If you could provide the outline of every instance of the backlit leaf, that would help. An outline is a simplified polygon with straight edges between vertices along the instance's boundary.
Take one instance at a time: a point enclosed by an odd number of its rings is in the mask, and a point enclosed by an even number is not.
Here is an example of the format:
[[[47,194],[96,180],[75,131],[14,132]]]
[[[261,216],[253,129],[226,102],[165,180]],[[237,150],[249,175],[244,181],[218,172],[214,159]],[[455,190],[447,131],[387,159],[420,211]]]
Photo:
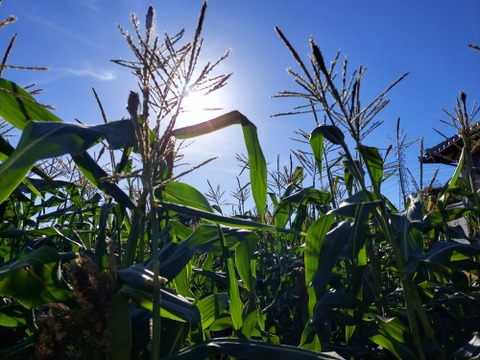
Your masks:
[[[165,187],[162,195],[164,200],[170,202],[191,207],[205,211],[213,212],[211,207],[207,200],[200,191],[189,185],[184,183],[178,182],[169,182]]]
[[[266,162],[258,138],[256,126],[242,114],[237,111],[233,111],[208,121],[198,124],[174,130],[171,135],[181,139],[185,139],[195,137],[216,131],[232,125],[241,124],[245,143],[247,149],[250,172],[250,179],[253,197],[258,211],[261,223],[263,222],[266,202],[267,190],[267,171]]]
[[[0,166],[0,202],[4,201],[25,177],[36,161],[59,156],[66,154],[79,155],[95,144],[103,138],[110,139],[112,147],[119,147],[133,144],[134,140],[132,136],[133,130],[131,122],[126,120],[89,127],[77,124],[69,124],[58,122],[45,122],[29,121],[25,127],[18,145],[13,154],[4,162]]]
[[[70,298],[71,294],[61,277],[61,273],[59,267],[60,256],[54,248],[47,246],[43,246],[0,267],[0,295],[10,297],[15,299],[24,306],[30,309],[46,303],[63,301]]]

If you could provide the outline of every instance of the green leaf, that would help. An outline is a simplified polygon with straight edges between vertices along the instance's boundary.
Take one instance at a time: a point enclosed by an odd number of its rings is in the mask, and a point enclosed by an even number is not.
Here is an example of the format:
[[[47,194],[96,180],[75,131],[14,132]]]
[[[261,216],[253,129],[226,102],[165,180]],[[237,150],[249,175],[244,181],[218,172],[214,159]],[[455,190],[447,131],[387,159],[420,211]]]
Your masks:
[[[212,294],[199,301],[197,304],[197,306],[202,316],[202,328],[206,329],[216,320],[220,318],[222,314],[228,309],[229,305],[229,298],[227,293],[218,293],[216,294]]]
[[[255,293],[256,283],[256,259],[253,255],[257,248],[257,244],[260,240],[260,236],[256,233],[252,233],[247,236],[247,238],[239,243],[235,250],[235,264],[238,272],[244,284],[249,292]]]
[[[405,212],[398,214],[391,214],[392,225],[396,236],[399,248],[406,262],[406,266],[405,271],[411,276],[416,269],[418,260],[423,254],[423,236],[422,228],[423,224],[422,220],[423,212],[423,204],[419,201],[413,201]]]
[[[305,266],[305,281],[309,297],[309,315],[313,317],[313,311],[317,301],[316,293],[312,283],[312,281],[319,267],[319,262],[320,254],[323,242],[335,219],[335,215],[326,215],[321,217],[312,224],[309,229],[306,236],[304,256]]]
[[[478,332],[476,332],[472,338],[468,343],[464,345],[455,352],[455,359],[469,359],[471,360],[480,359],[480,337]]]
[[[120,290],[112,296],[107,316],[109,336],[109,353],[111,359],[126,360],[130,359],[132,342],[132,326],[129,311],[129,299]]]
[[[159,204],[162,208],[191,216],[198,217],[217,224],[221,224],[234,227],[245,229],[260,229],[274,231],[280,231],[290,233],[296,233],[298,232],[290,231],[285,229],[281,229],[268,225],[256,222],[249,221],[237,218],[230,217],[224,216],[209,212],[196,209],[186,206],[165,202],[160,202]]]
[[[83,154],[71,156],[82,173],[88,180],[98,188],[102,190],[107,194],[111,196],[120,204],[125,207],[132,209],[136,207],[135,203],[116,184],[107,180],[108,175],[98,163],[86,152],[82,153]]]
[[[454,189],[456,185],[458,180],[460,177],[464,167],[465,157],[464,148],[462,148],[461,154],[455,171],[453,175],[448,184],[448,186],[444,193],[440,196],[437,202],[438,207],[442,208],[443,210],[446,206],[449,198],[450,192],[450,190]]]
[[[436,209],[428,213],[423,219],[423,231],[427,232],[435,228],[439,227],[443,228],[447,223],[461,218],[466,216],[473,211],[471,209],[462,207],[443,209],[443,210],[437,207]]]
[[[312,131],[312,135],[310,136],[318,137],[318,135],[321,135],[335,145],[341,145],[344,141],[344,133],[337,127],[332,125],[328,125],[324,124],[319,126]]]
[[[373,193],[366,191],[362,190],[351,196],[347,199],[341,202],[338,208],[332,209],[329,213],[338,215],[344,217],[355,218],[357,211],[358,206],[362,205],[364,207],[363,211],[372,212],[382,202],[379,200],[372,200],[376,197]]]
[[[305,188],[289,196],[282,199],[279,205],[280,209],[283,203],[295,203],[303,205],[312,204],[321,205],[325,205],[332,201],[332,195],[328,192],[310,187],[309,188]]]
[[[5,327],[16,327],[28,324],[26,322],[33,321],[32,316],[32,312],[24,307],[18,304],[11,304],[6,306],[4,305],[0,307],[0,326]]]
[[[44,106],[40,104],[26,91],[16,84],[4,79],[0,79],[0,102],[2,105],[0,108],[0,116],[22,131],[31,120],[37,120],[45,122],[62,122],[62,120],[48,110]],[[133,203],[117,185],[109,182],[103,182],[100,180],[107,176],[105,172],[88,154],[84,153],[73,157],[77,165],[85,176],[95,185],[111,196],[117,201],[125,206],[132,208],[136,206]],[[110,141],[117,142],[119,133],[112,134]],[[131,133],[126,135],[133,137],[134,131],[121,128],[122,131],[126,130]],[[39,169],[33,168],[34,173],[39,174]],[[2,147],[2,149],[8,151],[8,148]],[[112,128],[109,131],[115,132]],[[119,137],[123,138],[124,134]],[[1,196],[3,191],[0,191]]]
[[[259,215],[260,221],[264,223],[264,218],[267,194],[267,172],[266,161],[259,143],[257,133],[257,128],[250,122],[242,121],[242,128],[247,149],[250,169],[250,178],[253,196]]]
[[[327,286],[331,276],[334,265],[337,262],[344,247],[347,244],[350,237],[353,226],[353,222],[349,221],[342,221],[332,229],[322,238],[316,240],[321,242],[320,252],[317,260],[318,262],[318,267],[311,281],[315,289],[317,300],[327,291]],[[323,234],[323,228],[322,230],[322,236]]]
[[[54,248],[47,246],[43,246],[31,252],[0,267],[0,295],[10,297],[15,299],[25,307],[30,309],[46,303],[63,301],[71,297],[71,293],[62,279],[59,265],[60,257],[58,253]]]
[[[73,155],[78,155],[85,151],[103,138],[107,138],[111,143],[112,147],[117,148],[129,144],[133,144],[134,140],[132,136],[133,132],[131,121],[124,120],[91,127],[74,124],[69,124],[58,122],[45,122],[29,121],[24,130],[16,150],[5,162],[0,165],[0,202],[3,202],[26,176],[36,161],[59,156],[69,153]]]
[[[470,245],[453,242],[440,241],[435,243],[433,247],[423,256],[419,260],[424,262],[443,265],[445,266],[451,263],[464,260],[480,255],[480,246],[476,245]]]
[[[315,359],[320,360],[339,360],[343,358],[334,352],[317,352],[300,349],[292,346],[270,344],[260,341],[241,339],[219,338],[184,348],[178,353],[166,358],[166,359],[191,360],[220,358],[222,354],[233,358],[257,360],[271,359],[280,360],[311,360]]]
[[[376,323],[390,336],[397,341],[402,343],[406,343],[407,339],[407,334],[409,334],[409,330],[406,325],[401,322],[399,318],[395,317],[391,318],[383,317],[379,315],[371,314],[377,321]]]
[[[27,123],[31,120],[36,120],[61,122],[62,120],[49,111],[46,107],[36,102],[32,95],[16,84],[10,81],[4,79],[0,79],[0,102],[2,105],[0,108],[0,116],[17,128],[23,130]]]
[[[372,314],[375,320],[370,320],[364,319],[361,325],[362,329],[371,341],[391,352],[397,359],[412,359],[417,358],[416,354],[410,348],[406,343],[406,334],[411,332],[402,324],[400,320],[396,318],[387,318]]]
[[[213,212],[211,207],[207,200],[202,193],[195,188],[187,184],[179,182],[169,182],[165,187],[162,195],[162,199],[168,202],[174,203],[191,207],[204,211]]]
[[[239,291],[232,258],[228,254],[228,250],[225,244],[226,244],[224,235],[219,225],[218,224],[218,229],[220,241],[222,245],[224,258],[226,263],[227,282],[228,288],[228,293],[230,305],[230,312],[235,330],[239,330],[242,326],[243,321],[242,316],[242,307],[243,307]]]
[[[324,145],[324,136],[321,131],[317,130],[319,128],[316,128],[311,132],[309,142],[319,171],[320,179],[322,176],[322,165]]]
[[[350,249],[349,253],[352,263],[351,278],[352,292],[354,296],[361,299],[363,295],[362,289],[364,285],[364,274],[366,270],[367,260],[366,242],[371,234],[371,226],[368,222],[371,214],[368,203],[358,205],[350,241],[349,245]]]
[[[192,330],[192,340],[195,342],[202,340],[202,326],[201,315],[197,306],[181,295],[175,294],[162,288],[161,291],[161,307],[160,314],[161,316],[172,320],[190,323]],[[153,311],[153,289],[148,289],[151,291],[147,291],[135,288],[129,285],[123,285],[120,291],[135,302],[141,307],[150,311]],[[153,278],[149,279],[153,282]]]
[[[170,242],[161,249],[159,255],[160,271],[160,275],[170,281],[174,279],[180,274],[196,252],[218,254],[222,253],[222,249],[219,243],[219,234],[217,226],[207,225],[201,225],[183,241],[179,243]],[[153,264],[153,259],[151,258],[143,263],[128,267],[117,271],[117,276],[127,283],[138,288],[143,288],[147,285],[147,281],[151,276],[151,271]],[[234,229],[223,229],[224,235],[226,239],[226,245],[229,250],[243,241],[252,234],[250,232]]]
[[[255,307],[254,303],[248,302],[247,303],[244,308],[244,314],[243,323],[241,331],[242,335],[243,336],[248,339],[254,334],[254,336],[260,336],[260,331],[253,332],[256,330],[255,327],[257,324],[258,320],[261,315],[261,309]],[[252,310],[249,312],[247,311]]]
[[[267,191],[267,171],[266,162],[258,140],[257,129],[255,125],[242,114],[237,111],[233,111],[208,121],[179,129],[173,130],[172,135],[181,139],[185,139],[207,134],[232,125],[239,124],[242,126],[243,133],[248,155],[250,171],[250,179],[253,197],[260,217],[261,222],[263,222],[266,203]]]
[[[382,181],[383,175],[383,159],[376,147],[371,147],[360,145],[359,149],[365,161],[369,174],[370,174],[373,187],[376,194],[380,194],[380,186]]]

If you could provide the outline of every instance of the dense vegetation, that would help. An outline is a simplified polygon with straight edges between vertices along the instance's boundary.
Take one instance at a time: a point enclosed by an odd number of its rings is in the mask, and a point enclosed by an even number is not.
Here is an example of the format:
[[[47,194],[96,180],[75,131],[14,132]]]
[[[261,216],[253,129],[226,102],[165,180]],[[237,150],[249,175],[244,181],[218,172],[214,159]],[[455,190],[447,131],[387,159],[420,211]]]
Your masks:
[[[117,60],[138,78],[140,90],[128,96],[129,119],[92,126],[65,123],[33,98],[31,93],[5,78],[0,79],[0,116],[22,133],[15,150],[3,135],[0,140],[0,358],[80,359],[237,358],[279,359],[466,358],[480,355],[480,295],[478,281],[480,250],[477,239],[480,211],[472,160],[471,125],[477,111],[467,111],[466,96],[461,93],[451,120],[460,132],[464,146],[457,170],[434,199],[422,190],[410,198],[401,212],[382,193],[382,185],[391,174],[379,149],[364,144],[364,138],[380,124],[374,118],[388,104],[387,93],[401,78],[364,108],[359,88],[365,71],[361,68],[349,76],[346,61],[337,76],[338,56],[328,68],[317,44],[311,39],[311,57],[304,62],[279,28],[278,34],[298,63],[299,71],[290,71],[299,90],[282,92],[278,96],[304,98],[306,105],[293,111],[307,111],[320,118],[311,133],[300,133],[311,151],[294,153],[299,165],[268,171],[254,125],[237,110],[188,128],[175,128],[185,94],[195,92],[209,93],[223,86],[229,77],[214,74],[223,57],[198,69],[205,4],[192,42],[182,43],[184,32],[160,40],[155,36],[153,7],[148,10],[144,33],[133,16],[134,36],[120,29],[132,50],[134,60]],[[193,187],[178,180],[183,174],[175,174],[183,140],[234,125],[241,127],[247,151],[244,164],[251,177],[247,190],[253,195],[255,208],[232,215],[223,215],[219,193],[212,190],[207,198]],[[449,222],[466,216],[470,232],[462,235]],[[6,68],[13,39],[0,69]],[[464,207],[448,206],[464,198]],[[98,154],[95,158],[87,151],[94,146]],[[469,176],[459,177],[463,167]],[[454,241],[463,235],[465,242]]]

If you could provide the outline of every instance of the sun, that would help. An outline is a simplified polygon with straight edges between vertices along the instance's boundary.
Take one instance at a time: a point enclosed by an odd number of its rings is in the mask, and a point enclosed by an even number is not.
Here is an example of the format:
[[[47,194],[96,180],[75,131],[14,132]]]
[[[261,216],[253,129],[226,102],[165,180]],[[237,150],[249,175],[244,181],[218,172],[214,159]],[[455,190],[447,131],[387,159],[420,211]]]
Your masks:
[[[182,113],[178,121],[178,125],[186,126],[196,124],[210,119],[216,116],[220,115],[220,111],[224,108],[223,97],[218,91],[206,95],[199,93],[191,93],[184,97],[182,101]]]

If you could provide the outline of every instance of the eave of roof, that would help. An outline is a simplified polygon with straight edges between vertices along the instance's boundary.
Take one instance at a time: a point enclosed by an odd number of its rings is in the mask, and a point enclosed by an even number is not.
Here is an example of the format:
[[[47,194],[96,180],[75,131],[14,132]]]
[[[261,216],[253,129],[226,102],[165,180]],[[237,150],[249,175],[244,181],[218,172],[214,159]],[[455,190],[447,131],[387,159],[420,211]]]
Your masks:
[[[424,155],[419,159],[424,163],[440,163],[450,165],[455,165],[459,160],[463,146],[463,141],[459,134],[456,134],[433,147],[428,149],[424,149]],[[473,125],[472,124],[471,129],[472,139],[476,140],[480,140],[480,120]]]

